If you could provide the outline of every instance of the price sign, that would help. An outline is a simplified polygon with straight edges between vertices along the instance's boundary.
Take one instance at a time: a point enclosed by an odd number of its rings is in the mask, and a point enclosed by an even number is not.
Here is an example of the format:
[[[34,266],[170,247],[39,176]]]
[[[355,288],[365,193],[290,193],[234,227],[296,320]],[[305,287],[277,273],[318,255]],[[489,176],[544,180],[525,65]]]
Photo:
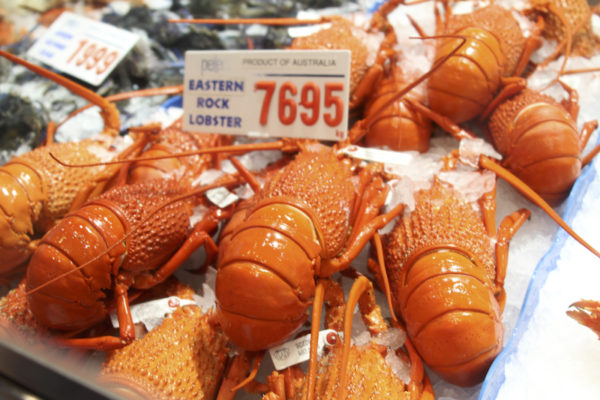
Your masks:
[[[310,138],[326,140],[341,140],[347,138],[347,121],[349,90],[350,50],[249,50],[245,51],[187,51],[185,61],[183,106],[184,112],[184,129],[192,131],[283,137]]]
[[[30,56],[54,68],[78,78],[96,86],[101,84],[108,75],[133,47],[138,39],[137,35],[128,31],[100,22],[68,12],[63,12],[43,36],[38,39],[28,52]]]

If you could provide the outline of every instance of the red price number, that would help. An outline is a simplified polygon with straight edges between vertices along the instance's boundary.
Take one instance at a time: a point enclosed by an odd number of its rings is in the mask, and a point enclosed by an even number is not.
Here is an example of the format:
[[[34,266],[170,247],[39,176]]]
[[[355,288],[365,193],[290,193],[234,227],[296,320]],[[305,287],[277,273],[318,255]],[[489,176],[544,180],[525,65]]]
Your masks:
[[[277,88],[277,83],[273,81],[260,81],[255,83],[255,90],[265,90],[259,121],[261,125],[267,125],[273,97],[277,91],[277,112],[278,120],[284,125],[290,125],[294,123],[298,116],[304,125],[311,126],[315,124],[321,116],[321,107],[327,110],[322,116],[325,123],[332,128],[337,126],[343,121],[343,98],[334,94],[343,90],[343,83],[325,83],[321,101],[321,87],[314,82],[306,82],[299,90],[293,82],[286,81]]]
[[[119,53],[115,50],[111,51],[105,46],[100,45],[87,39],[84,39],[79,42],[79,45],[67,60],[67,64],[73,62],[76,66],[91,70],[95,68],[95,73],[99,75],[105,72],[117,60]]]

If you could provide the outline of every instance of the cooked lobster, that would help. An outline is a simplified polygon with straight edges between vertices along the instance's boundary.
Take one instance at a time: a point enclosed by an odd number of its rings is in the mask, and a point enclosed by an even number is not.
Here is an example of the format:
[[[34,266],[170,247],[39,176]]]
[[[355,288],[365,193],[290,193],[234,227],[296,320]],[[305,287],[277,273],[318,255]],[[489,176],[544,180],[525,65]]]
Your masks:
[[[330,148],[315,143],[299,153],[293,161],[283,168],[244,206],[239,207],[221,233],[219,241],[218,269],[216,285],[217,316],[226,334],[238,345],[247,350],[261,350],[288,339],[304,322],[315,291],[315,277],[326,277],[347,267],[377,229],[385,225],[399,213],[402,207],[397,207],[385,214],[379,214],[388,190],[375,164],[363,169],[338,155]]]
[[[394,308],[406,325],[408,335],[426,364],[448,381],[457,385],[470,386],[482,381],[488,368],[503,346],[503,330],[501,315],[505,299],[503,285],[507,265],[508,243],[529,215],[529,210],[518,210],[503,220],[497,233],[495,225],[495,189],[483,195],[480,204],[481,215],[454,189],[436,179],[430,189],[415,193],[415,209],[397,223],[392,232],[383,236],[385,264],[391,287]]]

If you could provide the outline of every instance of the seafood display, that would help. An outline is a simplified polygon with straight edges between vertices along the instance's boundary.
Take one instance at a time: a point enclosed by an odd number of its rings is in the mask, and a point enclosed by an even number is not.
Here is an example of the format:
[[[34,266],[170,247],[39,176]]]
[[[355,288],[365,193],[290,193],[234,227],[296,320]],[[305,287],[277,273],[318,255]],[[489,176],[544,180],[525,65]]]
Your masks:
[[[26,33],[15,30],[0,49],[0,73],[6,81],[0,87],[2,149],[7,155],[0,176],[0,341],[35,352],[57,352],[84,368],[91,390],[98,386],[119,398],[286,399],[471,399],[478,396],[489,372],[509,341],[526,288],[512,283],[516,273],[526,282],[560,226],[596,264],[600,252],[559,217],[573,187],[595,158],[598,124],[588,94],[573,79],[583,79],[592,94],[600,84],[593,64],[600,59],[588,4],[531,1],[525,6],[509,2],[404,2],[396,0],[357,2],[191,2],[166,5],[74,2],[35,15],[36,25]],[[344,101],[349,108],[347,138],[335,143],[304,137],[291,139],[250,132],[246,135],[186,131],[181,103],[185,51],[207,49],[350,50],[348,99],[335,98],[337,110]],[[136,33],[140,40],[97,87],[40,66],[27,50],[65,10]],[[598,333],[598,301],[575,300],[566,314]],[[279,114],[301,107],[317,112],[315,83],[295,103],[279,91]],[[80,59],[94,67],[104,53],[83,52]],[[44,92],[14,89],[45,81]],[[571,73],[568,67],[581,60],[587,72]],[[43,93],[61,93],[58,101]],[[537,239],[536,249],[522,248]]]

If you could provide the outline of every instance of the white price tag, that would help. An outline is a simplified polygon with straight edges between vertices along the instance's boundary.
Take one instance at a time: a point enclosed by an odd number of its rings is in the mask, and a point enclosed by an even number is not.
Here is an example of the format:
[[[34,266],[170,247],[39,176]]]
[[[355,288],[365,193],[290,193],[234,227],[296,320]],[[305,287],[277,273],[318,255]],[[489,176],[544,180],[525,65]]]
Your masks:
[[[310,341],[311,335],[309,334],[299,338],[282,344],[269,349],[269,353],[272,359],[275,369],[281,370],[293,365],[301,363],[308,360],[310,355]],[[318,347],[317,354],[321,356],[325,348],[333,345],[344,335],[331,329],[327,329],[319,332]]]
[[[347,136],[350,60],[350,50],[238,50],[234,51],[186,51],[185,62],[183,106],[184,112],[183,121],[185,130],[245,135],[306,138],[329,140],[344,140]]]
[[[178,308],[187,305],[197,305],[196,301],[183,299],[171,295],[170,297],[146,302],[133,305],[130,309],[133,321],[136,324],[142,322],[145,326],[147,331],[150,331],[160,324],[166,315],[173,313]],[[112,312],[110,315],[111,321],[114,328],[118,328],[119,324],[116,312]]]
[[[407,167],[415,157],[415,155],[408,152],[402,152],[372,148],[362,147],[353,145],[342,148],[338,151],[348,156],[358,159],[373,162],[379,162],[385,164],[403,165]]]
[[[217,187],[217,188],[209,190],[206,193],[207,198],[214,204],[221,208],[224,208],[230,205],[239,200],[239,197],[230,191],[226,188],[222,187]]]
[[[69,12],[63,12],[42,37],[38,39],[30,49],[28,55],[54,68],[78,78],[96,86],[101,84],[108,75],[133,47],[138,39],[138,35],[122,29]]]

